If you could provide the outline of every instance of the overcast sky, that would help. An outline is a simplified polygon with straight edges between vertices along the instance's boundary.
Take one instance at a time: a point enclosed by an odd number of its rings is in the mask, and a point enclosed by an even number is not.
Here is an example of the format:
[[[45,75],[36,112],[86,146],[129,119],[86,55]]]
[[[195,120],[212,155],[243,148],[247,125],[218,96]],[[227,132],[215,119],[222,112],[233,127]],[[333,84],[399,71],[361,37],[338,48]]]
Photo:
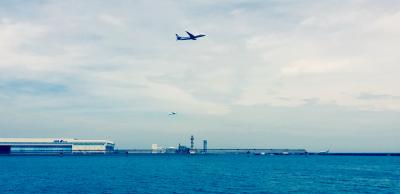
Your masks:
[[[149,148],[152,143],[167,146],[175,146],[179,143],[189,145],[190,134],[195,135],[197,148],[202,146],[200,140],[208,139],[210,148],[254,148],[303,148],[310,150],[396,152],[400,150],[400,1],[340,1],[288,1],[242,0],[156,1],[89,1],[14,1],[2,0],[0,4],[0,137],[63,137],[87,139],[107,139],[115,141],[119,148]],[[208,35],[196,41],[175,41],[175,33],[185,36],[185,30]],[[176,111],[178,115],[168,116],[169,111]]]

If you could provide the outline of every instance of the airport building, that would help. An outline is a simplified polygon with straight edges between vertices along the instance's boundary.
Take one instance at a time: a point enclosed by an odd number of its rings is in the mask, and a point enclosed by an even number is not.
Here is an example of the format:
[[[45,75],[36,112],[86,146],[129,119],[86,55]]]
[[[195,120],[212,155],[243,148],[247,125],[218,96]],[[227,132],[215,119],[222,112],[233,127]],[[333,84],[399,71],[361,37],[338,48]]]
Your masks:
[[[60,153],[105,153],[114,151],[114,143],[110,141],[104,140],[82,140],[78,139],[58,138],[0,138],[0,154],[37,154]]]

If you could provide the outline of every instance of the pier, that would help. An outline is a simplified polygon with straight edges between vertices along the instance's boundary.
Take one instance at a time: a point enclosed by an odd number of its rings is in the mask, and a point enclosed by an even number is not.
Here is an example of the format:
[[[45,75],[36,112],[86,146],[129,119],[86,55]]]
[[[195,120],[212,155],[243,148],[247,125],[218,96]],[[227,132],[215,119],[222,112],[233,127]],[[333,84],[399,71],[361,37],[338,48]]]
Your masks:
[[[215,149],[189,149],[187,152],[183,151],[178,150],[180,149],[172,150],[161,150],[155,153],[153,149],[122,149],[114,150],[114,153],[119,154],[259,154],[264,153],[262,154],[283,155],[303,155],[308,153],[305,149],[271,149],[249,148],[240,148],[236,149],[228,148],[219,148]]]

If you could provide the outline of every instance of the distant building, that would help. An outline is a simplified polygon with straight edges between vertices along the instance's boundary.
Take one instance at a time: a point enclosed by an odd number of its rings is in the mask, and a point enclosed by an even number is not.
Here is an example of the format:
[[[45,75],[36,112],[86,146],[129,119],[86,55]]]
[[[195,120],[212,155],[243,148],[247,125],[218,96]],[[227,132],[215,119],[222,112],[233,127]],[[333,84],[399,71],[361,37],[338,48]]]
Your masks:
[[[203,152],[206,153],[207,153],[207,151],[208,147],[207,149],[208,145],[206,144],[208,144],[207,140],[203,140]]]
[[[178,149],[176,151],[177,154],[189,154],[191,149],[185,146],[179,144],[178,147]]]
[[[164,150],[163,148],[158,146],[158,144],[152,144],[151,149],[151,153],[164,153],[165,152],[165,148]]]
[[[62,138],[0,138],[0,154],[31,154],[62,153],[103,153],[110,152],[114,151],[115,144],[111,141],[103,140],[85,140]]]
[[[169,147],[165,149],[165,153],[169,154],[173,154],[177,153],[177,148],[173,147]]]

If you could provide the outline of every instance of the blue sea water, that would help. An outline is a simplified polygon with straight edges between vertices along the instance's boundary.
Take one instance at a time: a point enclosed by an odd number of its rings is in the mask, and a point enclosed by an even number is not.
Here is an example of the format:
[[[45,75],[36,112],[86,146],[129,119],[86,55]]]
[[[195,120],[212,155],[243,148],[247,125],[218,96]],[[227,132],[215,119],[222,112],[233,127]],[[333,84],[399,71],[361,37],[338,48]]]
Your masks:
[[[195,155],[191,156],[177,155],[135,155],[123,156],[112,156],[0,156],[0,193],[400,193],[400,157],[386,156],[274,156],[218,155]]]

